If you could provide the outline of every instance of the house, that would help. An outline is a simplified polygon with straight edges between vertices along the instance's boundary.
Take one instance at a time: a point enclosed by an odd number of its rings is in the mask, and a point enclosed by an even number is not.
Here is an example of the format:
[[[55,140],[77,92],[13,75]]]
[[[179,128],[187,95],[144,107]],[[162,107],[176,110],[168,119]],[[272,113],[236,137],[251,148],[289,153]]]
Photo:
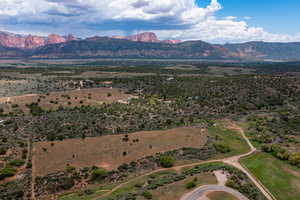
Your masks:
[[[5,126],[4,123],[5,121],[4,120],[0,120],[0,126],[3,125],[1,126]]]
[[[170,81],[176,79],[173,77],[169,77],[165,80]]]

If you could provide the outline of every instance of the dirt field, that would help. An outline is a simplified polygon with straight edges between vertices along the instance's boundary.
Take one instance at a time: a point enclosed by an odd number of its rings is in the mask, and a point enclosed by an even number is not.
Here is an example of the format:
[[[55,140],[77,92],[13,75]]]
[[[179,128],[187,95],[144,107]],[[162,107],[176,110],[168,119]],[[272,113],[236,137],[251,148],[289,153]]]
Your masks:
[[[56,109],[60,106],[69,107],[73,107],[83,105],[92,105],[104,103],[110,103],[115,102],[119,100],[125,100],[133,96],[132,95],[126,94],[118,89],[114,88],[94,88],[92,89],[86,89],[58,92],[49,93],[49,95],[44,95],[32,94],[20,96],[0,98],[0,103],[4,104],[5,111],[7,112],[12,110],[13,105],[18,105],[17,109],[18,107],[25,112],[29,112],[29,110],[25,105],[40,101],[39,106],[47,110],[52,109]],[[112,96],[108,96],[109,93]]]
[[[130,163],[130,162],[146,156],[153,155],[159,152],[164,152],[185,147],[200,147],[206,143],[206,133],[198,127],[186,127],[184,128],[179,128],[163,131],[144,131],[130,134],[128,142],[123,141],[124,135],[106,136],[93,138],[79,139],[73,139],[54,142],[54,146],[51,146],[51,142],[40,142],[35,144],[33,163],[34,171],[35,175],[40,176],[46,175],[58,171],[64,170],[68,164],[77,167],[87,167],[95,165],[96,166],[108,169],[114,169],[124,163]],[[133,142],[133,140],[138,140],[138,142]],[[127,155],[122,155],[125,151]],[[47,148],[46,152],[43,148]]]

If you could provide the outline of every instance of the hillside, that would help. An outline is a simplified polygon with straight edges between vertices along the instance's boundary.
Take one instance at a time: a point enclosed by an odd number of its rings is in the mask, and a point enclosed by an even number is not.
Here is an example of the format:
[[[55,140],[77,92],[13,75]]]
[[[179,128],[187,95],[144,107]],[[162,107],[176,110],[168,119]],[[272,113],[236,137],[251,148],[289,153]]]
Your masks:
[[[84,39],[79,39],[71,35],[63,37],[55,34],[51,34],[47,37],[27,35],[27,36],[0,31],[0,58],[30,57],[33,58],[119,58],[157,58],[166,59],[170,58],[187,59],[233,59],[253,61],[258,60],[287,60],[292,61],[299,60],[300,56],[300,42],[290,43],[249,42],[236,44],[211,44],[200,40],[196,41],[188,41],[182,42],[179,40],[160,40],[155,33],[151,32],[142,33],[125,37],[123,36],[101,37],[97,36]]]
[[[22,57],[26,56],[26,52],[20,49],[16,48],[11,48],[0,45],[0,58],[11,58]]]
[[[117,39],[105,37],[93,37],[85,40],[73,41],[66,43],[47,45],[36,49],[32,57],[37,58],[93,58],[97,57],[114,58],[209,58],[213,59],[220,58],[227,58],[228,54],[227,50],[201,41],[192,41],[175,44],[156,43],[144,42],[136,42],[123,39]]]
[[[252,59],[264,59],[285,60],[299,60],[300,58],[300,42],[296,43],[277,43],[257,42],[246,42],[248,43],[234,44],[227,44],[223,46],[230,51],[234,57],[238,57]]]

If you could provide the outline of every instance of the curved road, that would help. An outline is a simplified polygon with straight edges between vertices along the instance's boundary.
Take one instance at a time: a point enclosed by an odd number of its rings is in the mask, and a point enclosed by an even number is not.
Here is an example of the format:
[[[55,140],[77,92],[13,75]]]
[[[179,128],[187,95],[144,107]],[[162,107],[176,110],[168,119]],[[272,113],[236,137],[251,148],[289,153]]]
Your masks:
[[[207,193],[216,191],[220,191],[225,192],[231,194],[236,197],[240,200],[248,200],[248,198],[247,198],[239,192],[230,188],[226,187],[227,186],[211,185],[207,185],[200,187],[185,195],[180,199],[183,200],[198,200],[206,196]]]
[[[245,134],[243,129],[234,123],[228,120],[227,122],[230,124],[230,128],[235,130],[239,132],[245,140],[249,146],[250,147],[250,151],[248,153],[231,157],[223,159],[215,160],[204,161],[196,163],[179,166],[177,166],[168,169],[173,169],[177,171],[187,167],[192,167],[203,164],[207,163],[222,162],[231,166],[235,167],[245,173],[248,177],[253,183],[263,194],[267,199],[268,200],[276,200],[276,199],[261,182],[248,172],[248,170],[242,166],[239,162],[240,159],[248,156],[256,152],[257,150],[252,144]],[[95,197],[93,200],[110,195],[111,194],[122,187],[131,182],[140,178],[145,177],[154,173],[155,173],[167,170],[165,169],[158,169],[143,175],[134,178],[129,181],[123,183],[119,185],[114,188],[109,192]],[[186,197],[184,196],[180,199],[183,200],[194,200],[192,199],[182,199],[182,198]],[[200,196],[199,195],[197,200],[199,200]]]

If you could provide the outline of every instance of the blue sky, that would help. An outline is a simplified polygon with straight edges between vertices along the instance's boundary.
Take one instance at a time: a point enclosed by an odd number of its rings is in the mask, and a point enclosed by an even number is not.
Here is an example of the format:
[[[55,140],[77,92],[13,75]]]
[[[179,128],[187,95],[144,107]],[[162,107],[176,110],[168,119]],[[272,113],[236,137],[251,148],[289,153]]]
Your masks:
[[[300,17],[300,0],[294,0],[180,0],[1,0],[0,13],[0,30],[28,34],[46,35],[50,33],[56,33],[65,35],[71,33],[81,37],[87,37],[95,35],[125,35],[148,31],[153,31],[162,39],[202,40],[214,43],[255,41],[285,42],[300,41],[300,26],[298,26]]]
[[[216,14],[219,17],[231,16],[230,15],[239,17],[241,19],[245,16],[250,16],[252,19],[248,21],[248,25],[255,26],[264,27],[268,31],[275,33],[280,33],[295,34],[300,32],[300,1],[298,0],[218,0],[224,8]],[[211,0],[197,0],[200,5],[203,3],[207,5]]]

